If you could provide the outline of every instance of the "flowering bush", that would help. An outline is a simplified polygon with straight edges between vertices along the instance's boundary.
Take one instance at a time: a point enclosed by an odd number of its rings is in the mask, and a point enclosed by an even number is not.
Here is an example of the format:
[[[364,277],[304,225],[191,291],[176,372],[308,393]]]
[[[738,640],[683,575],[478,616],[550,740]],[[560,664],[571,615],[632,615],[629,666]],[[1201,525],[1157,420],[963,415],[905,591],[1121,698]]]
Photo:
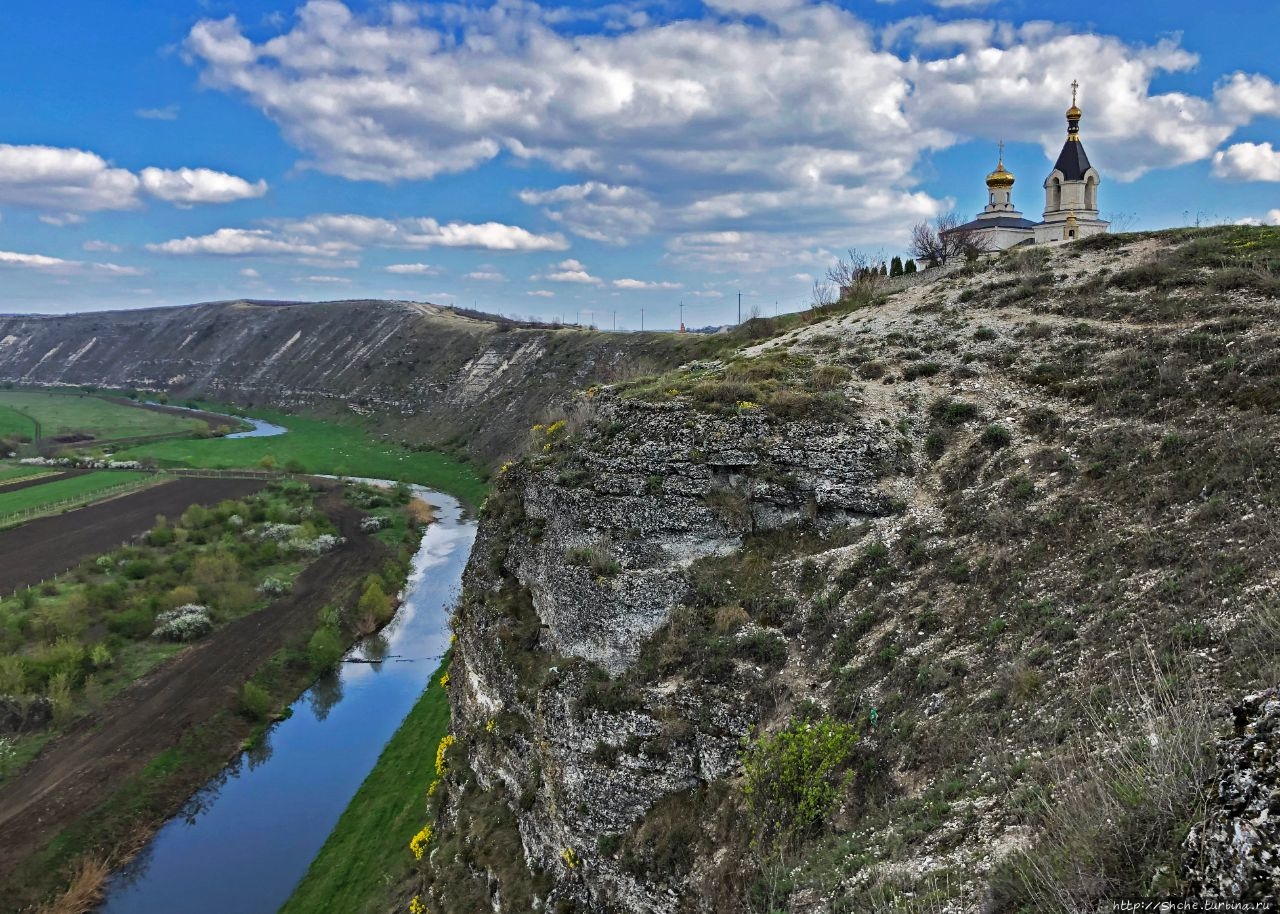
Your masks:
[[[369,516],[364,518],[360,522],[360,528],[362,532],[369,533],[377,532],[386,526],[386,519],[378,516]]]
[[[579,859],[575,851],[570,847],[564,847],[561,852],[560,856],[567,868],[571,870],[576,868],[579,863]]]
[[[450,675],[447,670],[439,680],[441,687],[447,690],[448,685],[450,681]]]
[[[433,835],[433,828],[429,825],[424,825],[420,831],[411,838],[409,846],[416,860],[421,860],[424,855],[426,847],[429,843]]]
[[[211,632],[213,627],[208,608],[198,604],[185,604],[172,610],[160,614],[155,618],[156,626],[152,633],[152,637],[162,640],[183,642],[192,641]]]
[[[419,896],[414,896],[409,905],[410,914],[426,914],[426,908],[420,900]]]
[[[273,597],[282,595],[290,592],[291,586],[289,582],[278,578],[269,577],[264,579],[257,589],[260,594]]]
[[[345,542],[345,539],[331,534],[322,534],[313,540],[293,539],[287,543],[287,549],[316,556],[325,554]]]
[[[446,734],[439,743],[436,754],[435,766],[438,777],[443,777],[447,770],[447,766],[445,757],[448,750],[456,741],[453,734]]]
[[[262,526],[254,534],[258,539],[274,541],[278,543],[284,543],[295,538],[302,528],[300,524],[270,523]]]

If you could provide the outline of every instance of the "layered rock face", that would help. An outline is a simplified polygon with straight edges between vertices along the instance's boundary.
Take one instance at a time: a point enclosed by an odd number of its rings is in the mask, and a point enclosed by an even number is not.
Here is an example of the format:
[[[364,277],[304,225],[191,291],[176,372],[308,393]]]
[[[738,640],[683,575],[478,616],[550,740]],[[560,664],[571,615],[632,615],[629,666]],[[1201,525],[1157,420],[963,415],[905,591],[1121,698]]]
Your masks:
[[[1192,831],[1187,840],[1187,862],[1192,893],[1200,898],[1252,902],[1274,901],[1280,894],[1280,705],[1280,690],[1273,689],[1249,696],[1234,710],[1233,732],[1218,743],[1218,780],[1207,820]]]
[[[508,898],[509,910],[572,900],[590,910],[657,912],[715,910],[712,866],[701,871],[637,872],[645,864],[599,850],[643,829],[646,814],[672,797],[689,797],[733,773],[745,738],[773,698],[767,691],[785,657],[784,637],[768,624],[748,623],[726,635],[728,655],[714,682],[699,681],[693,670],[639,655],[656,631],[673,625],[672,614],[689,597],[691,565],[738,551],[744,538],[806,526],[827,530],[897,510],[880,477],[894,468],[894,453],[879,425],[814,421],[782,423],[751,409],[733,417],[708,416],[681,406],[600,397],[569,453],[556,450],[507,475],[489,507],[485,532],[468,567],[453,680],[457,731],[477,734],[468,762],[480,788],[520,796],[519,833],[532,868],[590,877],[557,879],[545,898]],[[540,655],[530,669],[528,651]],[[524,637],[510,630],[528,625]]]

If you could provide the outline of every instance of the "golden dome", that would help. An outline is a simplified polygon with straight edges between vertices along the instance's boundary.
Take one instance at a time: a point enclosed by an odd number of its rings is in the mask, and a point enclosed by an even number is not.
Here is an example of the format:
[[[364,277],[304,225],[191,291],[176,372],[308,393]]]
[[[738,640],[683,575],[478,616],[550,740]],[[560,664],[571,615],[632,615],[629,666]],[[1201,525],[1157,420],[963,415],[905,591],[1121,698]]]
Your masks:
[[[1002,161],[998,163],[996,170],[988,174],[986,181],[987,186],[991,189],[1004,188],[1011,188],[1015,182],[1015,176],[1005,168]]]
[[[1066,113],[1066,118],[1069,120],[1078,120],[1082,118],[1082,112],[1080,108],[1074,104]]]

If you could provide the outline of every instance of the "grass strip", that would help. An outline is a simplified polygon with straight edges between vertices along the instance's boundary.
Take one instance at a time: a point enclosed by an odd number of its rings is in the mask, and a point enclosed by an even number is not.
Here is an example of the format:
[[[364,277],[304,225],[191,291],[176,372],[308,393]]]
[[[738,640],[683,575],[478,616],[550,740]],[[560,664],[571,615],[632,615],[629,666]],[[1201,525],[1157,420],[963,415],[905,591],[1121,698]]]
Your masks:
[[[288,428],[287,433],[273,437],[170,440],[143,445],[120,453],[116,459],[154,458],[160,466],[224,469],[259,468],[267,457],[273,467],[301,472],[381,478],[419,484],[452,494],[475,508],[482,502],[488,489],[472,468],[441,453],[411,450],[397,443],[373,439],[358,426],[265,410],[253,410],[251,416]]]
[[[337,910],[350,914],[381,914],[390,908],[392,890],[412,864],[408,841],[422,827],[427,813],[426,790],[435,776],[435,751],[448,728],[450,716],[447,694],[439,682],[451,659],[448,654],[423,693],[383,751],[375,767],[366,778],[280,914],[326,914]]]
[[[141,483],[154,479],[156,474],[143,472],[125,471],[100,471],[78,476],[54,480],[47,483],[11,492],[0,493],[0,521],[12,515],[21,514],[78,502],[120,487]]]

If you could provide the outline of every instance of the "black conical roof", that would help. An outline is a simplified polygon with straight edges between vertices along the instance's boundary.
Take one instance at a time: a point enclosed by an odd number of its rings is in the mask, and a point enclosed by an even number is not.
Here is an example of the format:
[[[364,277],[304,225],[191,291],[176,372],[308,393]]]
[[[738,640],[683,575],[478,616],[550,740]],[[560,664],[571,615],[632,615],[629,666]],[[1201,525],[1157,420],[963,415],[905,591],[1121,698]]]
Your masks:
[[[1066,141],[1054,167],[1063,174],[1064,180],[1069,181],[1076,181],[1083,180],[1085,174],[1091,165],[1080,140],[1072,138]]]

